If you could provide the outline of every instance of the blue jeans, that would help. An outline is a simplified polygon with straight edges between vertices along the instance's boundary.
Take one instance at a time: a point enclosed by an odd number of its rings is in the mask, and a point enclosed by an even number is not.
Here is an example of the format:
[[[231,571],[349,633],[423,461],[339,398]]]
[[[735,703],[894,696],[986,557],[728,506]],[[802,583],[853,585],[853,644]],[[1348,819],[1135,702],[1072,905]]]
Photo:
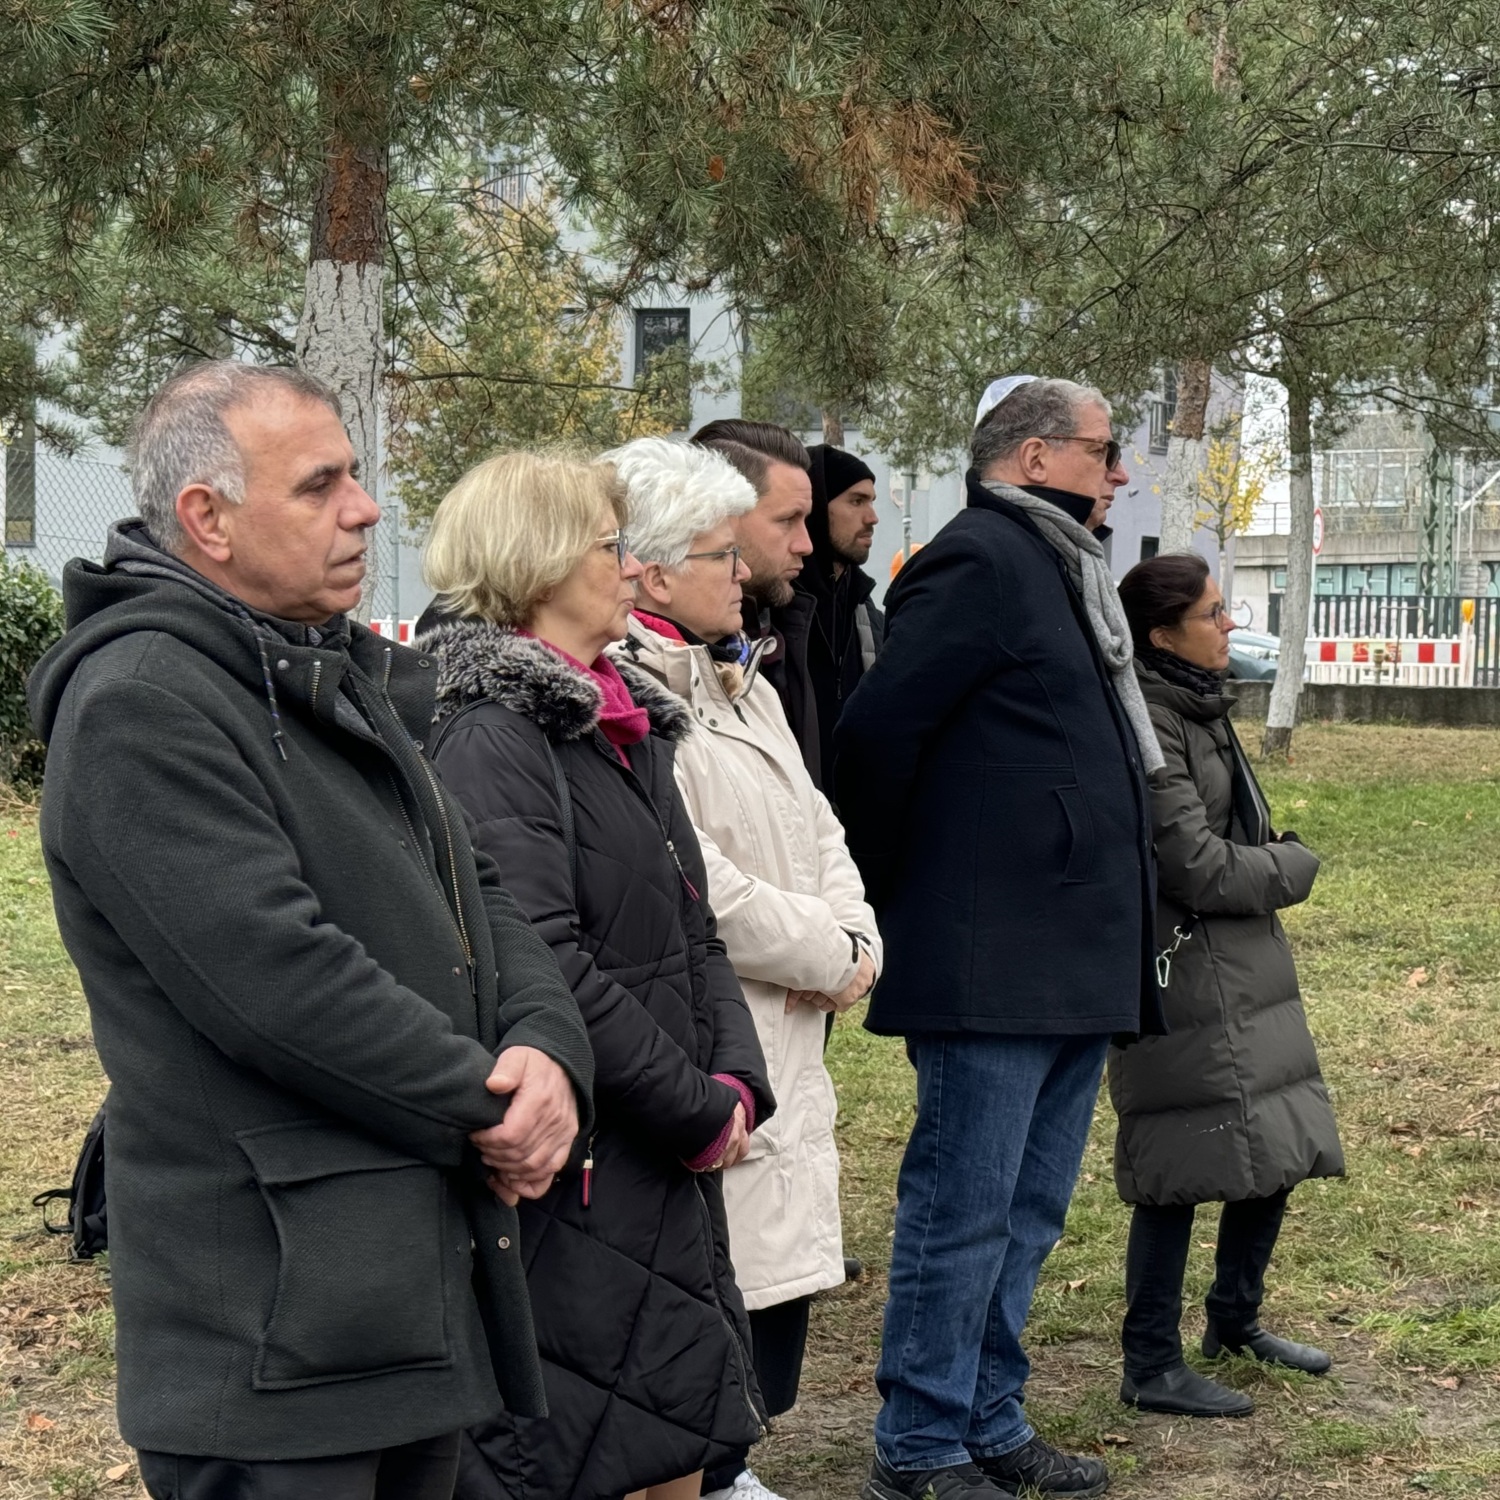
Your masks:
[[[890,1468],[910,1470],[944,1467],[1012,1452],[1034,1436],[1022,1406],[1030,1365],[1020,1343],[1041,1265],[1062,1233],[1094,1109],[1108,1041],[1106,1036],[943,1035],[910,1037],[907,1050],[918,1079],[917,1120],[900,1169],[890,1282],[877,1384],[884,1402],[875,1427],[878,1454]]]

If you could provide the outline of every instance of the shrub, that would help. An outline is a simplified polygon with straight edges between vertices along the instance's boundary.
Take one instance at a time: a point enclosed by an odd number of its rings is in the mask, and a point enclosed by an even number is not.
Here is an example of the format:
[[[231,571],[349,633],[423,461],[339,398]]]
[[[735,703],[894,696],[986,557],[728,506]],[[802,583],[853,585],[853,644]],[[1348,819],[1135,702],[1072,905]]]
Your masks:
[[[15,561],[0,551],[0,781],[27,790],[40,783],[45,749],[33,736],[25,695],[26,677],[39,658],[62,633],[64,618],[62,600],[43,573],[27,563]]]

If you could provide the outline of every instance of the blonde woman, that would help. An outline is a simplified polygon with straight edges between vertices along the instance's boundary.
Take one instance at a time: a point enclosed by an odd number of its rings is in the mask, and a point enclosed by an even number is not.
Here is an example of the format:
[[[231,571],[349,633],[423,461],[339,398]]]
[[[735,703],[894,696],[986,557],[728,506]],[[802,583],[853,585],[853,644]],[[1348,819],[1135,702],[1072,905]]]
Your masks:
[[[603,649],[625,635],[640,567],[627,547],[625,491],[611,465],[514,452],[487,461],[465,475],[436,510],[423,569],[441,610],[418,635],[438,669],[433,761],[470,816],[475,849],[496,860],[503,881],[548,942],[577,999],[595,1053],[597,1126],[586,1153],[536,1202],[521,1202],[521,1245],[549,1403],[545,1421],[500,1416],[471,1433],[457,1493],[461,1500],[519,1495],[587,1500],[638,1493],[656,1500],[689,1500],[699,1492],[701,1470],[760,1434],[762,1414],[747,1356],[745,1310],[729,1269],[719,1171],[743,1158],[752,1132],[775,1108],[753,1024],[706,901],[703,858],[673,777],[674,746],[691,730],[683,705],[636,670],[615,669]]]
[[[642,564],[636,615],[615,660],[642,668],[690,708],[694,731],[677,749],[676,775],[702,846],[722,935],[755,1019],[779,1106],[776,1120],[755,1135],[745,1160],[724,1174],[735,1275],[749,1308],[755,1370],[769,1414],[777,1416],[795,1403],[813,1294],[844,1282],[833,1086],[823,1062],[825,1016],[849,1008],[871,988],[881,959],[875,921],[833,810],[812,781],[775,689],[758,674],[765,641],[751,647],[740,634],[743,588],[752,575],[736,544],[734,522],[757,504],[753,486],[718,452],[659,439],[641,439],[610,454],[629,488],[633,545]],[[739,1452],[705,1477],[705,1493],[727,1500],[776,1500]]]

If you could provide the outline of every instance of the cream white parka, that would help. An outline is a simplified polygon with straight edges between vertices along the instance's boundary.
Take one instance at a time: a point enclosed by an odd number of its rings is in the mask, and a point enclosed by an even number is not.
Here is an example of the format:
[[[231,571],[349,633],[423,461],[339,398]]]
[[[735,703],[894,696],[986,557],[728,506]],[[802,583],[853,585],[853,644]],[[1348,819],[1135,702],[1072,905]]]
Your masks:
[[[670,640],[633,617],[627,641],[612,650],[647,671],[690,706],[696,730],[676,746],[676,778],[702,846],[717,929],[742,984],[766,1059],[778,1112],[751,1136],[749,1157],[723,1175],[732,1259],[747,1308],[761,1309],[840,1284],[844,1279],[835,1137],[836,1099],[823,1059],[826,1014],[803,1002],[786,1013],[788,990],[841,991],[857,972],[853,933],[862,935],[878,968],[882,956],[874,919],[833,809],[811,781],[777,695],[768,682],[758,682],[758,653],[744,669],[715,663],[704,646]]]

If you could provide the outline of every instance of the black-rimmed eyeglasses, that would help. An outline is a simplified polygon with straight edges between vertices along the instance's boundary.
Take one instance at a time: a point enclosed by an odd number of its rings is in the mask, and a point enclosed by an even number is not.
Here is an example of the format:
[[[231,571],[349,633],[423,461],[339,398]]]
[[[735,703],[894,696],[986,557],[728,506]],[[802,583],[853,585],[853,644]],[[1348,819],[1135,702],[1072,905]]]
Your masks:
[[[1097,450],[1101,449],[1107,471],[1116,468],[1123,452],[1119,441],[1094,439],[1076,435],[1048,434],[1039,434],[1047,442],[1077,442],[1089,444]]]

